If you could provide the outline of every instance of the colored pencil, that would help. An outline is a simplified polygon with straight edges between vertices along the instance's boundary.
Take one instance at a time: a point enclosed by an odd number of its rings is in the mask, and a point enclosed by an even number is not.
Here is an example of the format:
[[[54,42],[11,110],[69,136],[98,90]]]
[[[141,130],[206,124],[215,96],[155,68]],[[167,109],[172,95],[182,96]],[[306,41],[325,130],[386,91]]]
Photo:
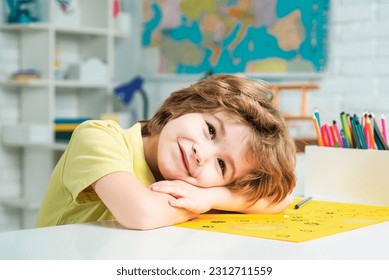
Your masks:
[[[318,123],[318,121],[315,115],[312,118],[314,125],[319,146],[324,146],[322,136],[320,131],[320,127]]]
[[[321,133],[323,142],[323,146],[329,146],[328,137],[325,130],[324,126],[321,126]]]
[[[371,118],[373,119],[374,129],[374,134],[377,145],[380,149],[384,150],[388,150],[389,148],[383,137],[379,127],[376,120],[374,116]]]
[[[367,147],[364,135],[362,131],[362,128],[360,123],[358,119],[358,117],[355,121],[355,125],[360,144],[362,149],[367,149]]]
[[[316,117],[318,125],[319,125],[320,128],[321,126],[320,115],[317,108],[315,108],[314,115]]]
[[[347,146],[350,147],[352,147],[350,132],[347,122],[346,115],[343,111],[340,115],[341,117],[341,121],[345,138],[347,142]]]
[[[330,128],[329,128],[328,124],[324,123],[322,127],[324,127],[325,132],[328,142],[328,146],[333,147],[334,147],[334,139],[333,141],[332,136],[330,132]]]
[[[377,145],[376,145],[374,137],[374,133],[370,118],[367,114],[365,118],[366,122],[366,125],[370,140],[369,141],[371,145],[372,150],[373,149],[377,149]]]
[[[334,119],[332,127],[334,131],[334,133],[337,139],[337,141],[339,145],[339,147],[343,147],[343,143],[340,133],[338,126],[335,120]]]

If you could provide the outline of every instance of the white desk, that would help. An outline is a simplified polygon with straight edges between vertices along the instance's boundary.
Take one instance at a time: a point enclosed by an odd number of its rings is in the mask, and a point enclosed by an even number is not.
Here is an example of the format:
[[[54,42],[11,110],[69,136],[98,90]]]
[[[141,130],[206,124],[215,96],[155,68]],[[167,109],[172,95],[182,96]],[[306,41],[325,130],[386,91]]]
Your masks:
[[[86,259],[90,260],[99,259],[114,259],[161,260],[176,259],[189,260],[242,259],[285,260],[294,259],[299,260],[318,259],[322,260],[357,259],[367,260],[372,259],[389,260],[389,222],[379,224],[302,243],[294,243],[220,233],[174,227],[169,227],[147,231],[136,231],[123,229],[115,222],[70,225],[8,232],[0,232],[0,259],[54,259],[73,260]]]

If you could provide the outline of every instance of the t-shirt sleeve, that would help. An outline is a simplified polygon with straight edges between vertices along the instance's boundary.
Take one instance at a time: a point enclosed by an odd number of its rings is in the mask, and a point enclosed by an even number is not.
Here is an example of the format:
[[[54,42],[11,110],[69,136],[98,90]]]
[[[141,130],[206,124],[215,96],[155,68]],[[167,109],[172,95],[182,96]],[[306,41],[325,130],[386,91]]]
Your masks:
[[[120,171],[125,171],[133,173],[133,154],[119,125],[112,121],[88,121],[79,125],[75,130],[69,143],[65,156],[65,160],[63,172],[63,181],[65,186],[72,195],[73,199],[77,199],[83,190],[102,177],[110,173]]]

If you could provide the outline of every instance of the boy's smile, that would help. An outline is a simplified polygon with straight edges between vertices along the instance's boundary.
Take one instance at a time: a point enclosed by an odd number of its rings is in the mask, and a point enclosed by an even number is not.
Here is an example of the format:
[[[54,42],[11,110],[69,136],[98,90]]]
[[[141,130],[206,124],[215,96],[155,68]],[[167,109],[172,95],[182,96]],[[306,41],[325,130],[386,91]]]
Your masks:
[[[226,115],[222,113],[211,114],[201,113],[190,113],[179,117],[168,122],[154,141],[144,143],[149,146],[144,150],[148,151],[151,147],[152,153],[146,153],[146,158],[151,169],[157,180],[181,180],[194,185],[203,187],[220,186],[227,185],[250,171],[253,165],[249,160],[247,153],[247,143],[250,130],[246,125],[239,123]]]
[[[188,159],[185,152],[178,141],[178,145],[181,152],[183,164],[188,173],[189,177],[191,175]]]

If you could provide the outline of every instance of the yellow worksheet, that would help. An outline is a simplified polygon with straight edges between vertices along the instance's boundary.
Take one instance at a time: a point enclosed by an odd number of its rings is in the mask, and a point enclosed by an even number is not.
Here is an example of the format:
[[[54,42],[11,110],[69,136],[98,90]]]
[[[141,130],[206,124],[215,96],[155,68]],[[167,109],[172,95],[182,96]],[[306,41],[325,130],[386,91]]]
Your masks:
[[[281,214],[202,214],[196,219],[176,225],[181,227],[211,231],[240,235],[264,238],[294,242],[302,242],[363,227],[387,221],[389,221],[389,207],[359,204],[355,204],[313,200],[311,200],[299,209],[294,209],[294,204]],[[296,199],[295,203],[301,200]]]

